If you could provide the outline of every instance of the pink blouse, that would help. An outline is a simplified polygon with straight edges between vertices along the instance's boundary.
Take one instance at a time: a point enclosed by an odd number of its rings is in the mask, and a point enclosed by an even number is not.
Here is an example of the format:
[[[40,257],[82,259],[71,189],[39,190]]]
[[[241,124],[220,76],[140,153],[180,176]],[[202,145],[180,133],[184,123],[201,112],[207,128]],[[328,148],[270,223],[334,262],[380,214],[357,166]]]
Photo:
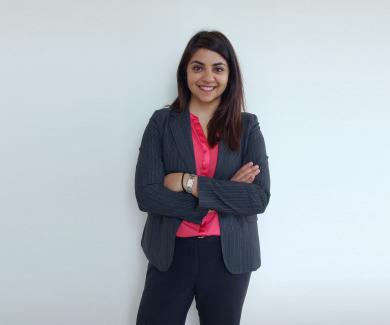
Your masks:
[[[207,140],[200,123],[198,117],[190,112],[190,117],[192,133],[192,139],[194,148],[194,152],[196,164],[196,174],[204,176],[213,177],[215,172],[218,154],[218,143],[212,148],[209,147]],[[209,210],[209,212],[204,216],[200,225],[187,221],[183,220],[180,224],[176,234],[177,237],[208,236],[213,235],[220,235],[220,227],[219,223],[218,212],[214,210]]]

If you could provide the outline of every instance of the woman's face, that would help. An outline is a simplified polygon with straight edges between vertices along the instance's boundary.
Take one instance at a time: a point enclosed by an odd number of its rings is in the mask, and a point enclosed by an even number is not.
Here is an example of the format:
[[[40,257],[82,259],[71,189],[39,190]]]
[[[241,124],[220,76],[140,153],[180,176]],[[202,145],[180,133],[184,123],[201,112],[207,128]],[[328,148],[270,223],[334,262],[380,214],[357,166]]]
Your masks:
[[[216,52],[202,48],[196,51],[191,58],[187,67],[187,80],[188,86],[192,94],[192,100],[194,100],[200,104],[209,104],[215,101],[219,103],[220,97],[226,88],[228,82],[229,70],[228,64],[222,56]]]

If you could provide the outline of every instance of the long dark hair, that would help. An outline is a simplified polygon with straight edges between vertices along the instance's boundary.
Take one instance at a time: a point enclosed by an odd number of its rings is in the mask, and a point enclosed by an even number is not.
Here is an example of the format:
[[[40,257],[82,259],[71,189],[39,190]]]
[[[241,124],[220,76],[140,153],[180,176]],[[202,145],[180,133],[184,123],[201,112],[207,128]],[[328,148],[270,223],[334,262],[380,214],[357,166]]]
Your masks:
[[[187,81],[187,75],[186,71],[188,63],[193,55],[198,49],[203,48],[217,52],[227,61],[229,69],[228,83],[226,88],[221,97],[220,103],[208,125],[208,143],[212,148],[222,138],[232,151],[237,151],[240,147],[240,141],[242,129],[241,111],[245,111],[245,100],[241,73],[237,57],[231,43],[225,35],[218,31],[200,31],[193,36],[189,41],[182,55],[177,71],[177,76],[178,96],[171,105],[171,108],[181,112],[189,106],[191,94]]]

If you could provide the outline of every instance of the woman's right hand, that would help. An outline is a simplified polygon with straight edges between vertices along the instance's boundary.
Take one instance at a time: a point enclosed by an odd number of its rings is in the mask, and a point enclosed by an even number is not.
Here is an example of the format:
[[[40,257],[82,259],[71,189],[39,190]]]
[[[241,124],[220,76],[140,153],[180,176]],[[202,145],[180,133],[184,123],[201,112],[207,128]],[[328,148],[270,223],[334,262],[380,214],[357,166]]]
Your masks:
[[[254,167],[252,162],[249,162],[241,167],[233,176],[230,180],[235,181],[250,183],[252,183],[256,175],[260,173],[260,169],[259,165],[254,165]]]

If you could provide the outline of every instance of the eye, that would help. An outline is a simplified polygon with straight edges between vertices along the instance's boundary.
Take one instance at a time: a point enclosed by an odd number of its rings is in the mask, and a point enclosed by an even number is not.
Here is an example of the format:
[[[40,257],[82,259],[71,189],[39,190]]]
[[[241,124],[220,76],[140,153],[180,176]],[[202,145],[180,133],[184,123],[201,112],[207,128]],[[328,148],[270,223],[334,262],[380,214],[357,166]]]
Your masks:
[[[197,72],[198,71],[202,70],[203,68],[200,66],[195,65],[195,66],[192,67],[192,70]],[[218,72],[223,72],[224,70],[225,69],[221,67],[217,67],[214,69]]]

